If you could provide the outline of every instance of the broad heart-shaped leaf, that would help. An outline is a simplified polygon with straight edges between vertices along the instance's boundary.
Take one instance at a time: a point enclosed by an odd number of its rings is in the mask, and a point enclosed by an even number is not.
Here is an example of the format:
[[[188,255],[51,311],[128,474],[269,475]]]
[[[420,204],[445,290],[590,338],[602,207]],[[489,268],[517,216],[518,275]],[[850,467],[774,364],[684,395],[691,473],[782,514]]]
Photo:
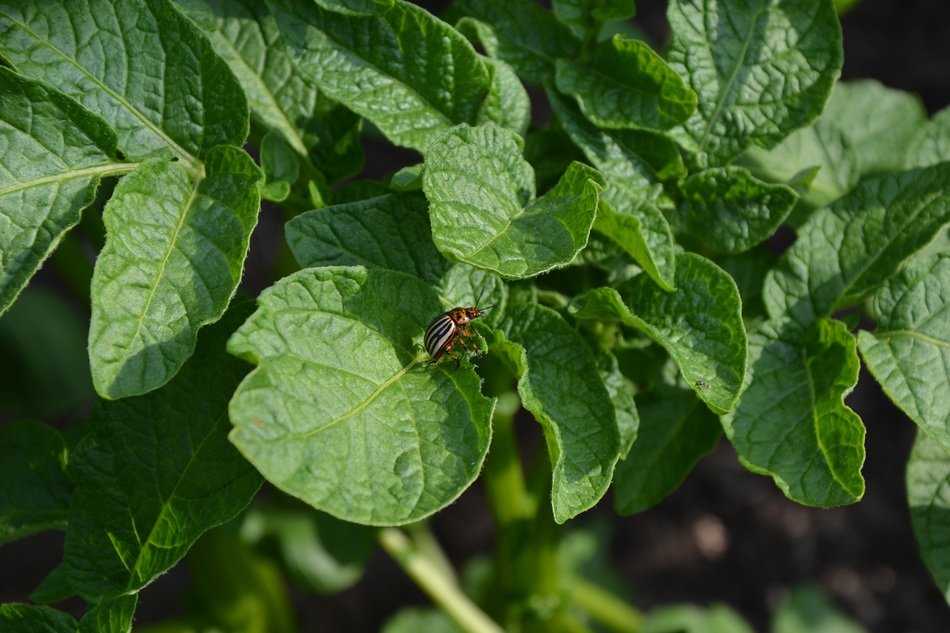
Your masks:
[[[76,633],[77,622],[68,614],[50,607],[15,603],[0,604],[0,630],[21,633]]]
[[[494,125],[472,127],[462,124],[442,135],[427,151],[422,187],[429,201],[433,240],[440,251],[450,258],[515,279],[526,278],[569,263],[586,244],[594,218],[603,181],[598,172],[580,163],[572,163],[557,184],[541,198],[535,199],[533,168],[521,157],[523,142],[516,134]]]
[[[785,314],[803,328],[837,310],[856,304],[898,270],[907,259],[927,244],[950,219],[950,190],[945,186],[950,179],[950,162],[926,168],[910,170],[866,179],[849,194],[830,207],[817,212],[800,228],[797,241],[783,256],[779,263],[767,276],[763,296],[769,314],[773,319]]]
[[[688,391],[680,390],[652,391],[637,399],[640,422],[638,437],[631,450],[617,466],[613,484],[614,506],[617,512],[625,515],[641,512],[653,506],[677,488],[700,458],[714,449],[721,435],[719,420],[700,400],[692,397]]]
[[[950,254],[944,253],[926,260],[916,261],[908,268],[889,278],[873,297],[871,311],[877,323],[874,332],[861,331],[858,336],[858,344],[867,366],[887,394],[901,409],[946,450],[950,451],[950,371]]]
[[[925,114],[918,98],[908,93],[886,88],[874,81],[837,82],[821,117],[810,126],[796,131],[771,150],[750,147],[743,158],[757,172],[775,180],[786,181],[808,166],[820,166],[820,170],[803,198],[806,203],[817,208],[830,203],[850,191],[862,176],[903,168],[917,134],[924,123]],[[921,163],[907,166],[925,166]]]
[[[664,290],[674,289],[675,259],[673,235],[666,219],[654,203],[663,193],[660,181],[685,174],[685,168],[675,142],[667,136],[649,131],[605,131],[594,126],[581,115],[576,106],[553,90],[548,90],[549,100],[564,129],[593,165],[607,177],[607,188],[603,193],[594,228],[618,243]]]
[[[480,381],[470,366],[429,365],[420,344],[427,324],[443,310],[432,287],[410,275],[381,269],[332,267],[302,270],[280,281],[260,295],[258,311],[232,336],[227,349],[259,365],[240,386],[231,403],[232,441],[272,484],[315,507],[343,519],[363,524],[400,524],[422,519],[450,503],[477,477],[488,446],[493,402],[480,395]]]
[[[490,56],[506,61],[524,81],[536,85],[543,85],[554,80],[556,58],[574,59],[580,50],[580,41],[548,11],[532,0],[456,0],[452,8],[460,15],[468,16],[459,21],[458,29],[473,39],[478,40]]]
[[[946,600],[950,601],[950,527],[950,454],[926,433],[919,432],[908,462],[906,476],[907,493],[913,527],[921,556]]]
[[[248,504],[262,482],[260,477],[226,440],[230,426],[227,415],[228,400],[249,367],[223,351],[226,337],[250,310],[248,304],[235,308],[219,323],[203,331],[194,355],[174,380],[161,389],[141,397],[102,403],[94,415],[94,431],[80,442],[70,460],[69,471],[76,484],[71,502],[63,565],[73,590],[91,602],[136,592],[175,564],[203,532],[234,517]]]
[[[39,423],[27,421],[0,425],[0,481],[6,482],[0,489],[0,545],[46,529],[65,529],[71,488],[65,472],[66,446],[61,436],[55,429]]]
[[[712,166],[728,162],[751,144],[767,148],[774,146],[793,130],[809,123],[820,114],[840,71],[843,59],[841,29],[831,0],[744,0],[740,3],[721,0],[672,0],[666,13],[674,36],[668,56],[673,69],[686,78],[699,99],[697,109],[684,127],[696,150],[708,154]]]
[[[268,11],[265,3],[251,0],[177,0],[181,4],[212,19],[206,33],[216,53],[225,60],[244,90],[253,117],[265,127],[278,135],[301,157],[310,157],[315,166],[332,180],[352,175],[360,170],[362,163],[362,151],[359,145],[360,120],[358,116],[318,93],[316,83],[298,69],[272,15]]]
[[[284,226],[288,244],[301,267],[352,266],[378,267],[408,273],[435,284],[440,280],[450,265],[438,252],[432,242],[426,200],[419,194],[388,194],[381,196],[306,212],[295,217]]]
[[[456,31],[418,6],[399,0],[389,10],[373,15],[346,15],[325,10],[310,0],[268,0],[284,38],[299,57],[299,68],[315,81],[323,92],[374,123],[394,143],[423,151],[441,131],[459,123],[475,123],[482,103],[489,91],[491,80],[489,71],[469,42]]]
[[[89,349],[94,385],[101,396],[114,399],[147,392],[167,382],[190,356],[199,327],[216,320],[223,314],[240,281],[251,232],[258,219],[260,171],[243,149],[221,145],[207,153],[204,177],[193,183],[181,164],[164,161],[149,161],[121,180],[103,214],[108,239],[97,260],[92,282],[92,319],[89,335]]]
[[[945,161],[950,161],[950,106],[935,114],[922,128],[910,149],[906,158],[907,166],[911,167],[916,166],[922,167],[936,164]]]
[[[509,304],[496,332],[494,343],[512,362],[519,376],[518,391],[525,409],[532,413],[543,429],[552,469],[551,503],[555,522],[562,523],[596,504],[609,486],[621,449],[615,412],[609,393],[598,371],[594,356],[587,344],[573,328],[555,311],[516,297]]]
[[[157,154],[174,155],[190,163],[218,144],[242,145],[248,131],[248,114],[244,92],[222,59],[217,56],[199,30],[167,0],[83,0],[26,2],[2,0],[0,4],[0,54],[20,72],[55,86],[110,122],[118,134],[118,146],[128,159],[140,159]]]
[[[864,461],[864,427],[860,418],[842,402],[857,382],[859,365],[854,338],[842,322],[821,319],[803,337],[786,323],[765,322],[750,339],[750,363],[746,387],[734,412],[721,418],[725,431],[744,465],[754,472],[770,475],[788,497],[802,504],[825,507],[857,502],[864,493],[864,482],[860,471]]]
[[[559,58],[556,63],[556,83],[559,90],[574,97],[586,117],[600,128],[651,128],[666,129],[686,121],[696,108],[696,95],[659,55],[644,42],[616,35],[609,40],[598,45],[584,63]]]
[[[37,82],[19,76],[0,66],[0,315],[6,310],[68,229],[79,221],[82,209],[93,201],[100,177],[109,174],[115,161],[116,137],[106,123],[71,100]]]
[[[596,288],[576,297],[568,308],[574,318],[607,321],[618,321],[641,330],[666,349],[698,396],[716,412],[726,412],[734,406],[745,376],[747,359],[747,339],[741,315],[741,301],[733,279],[710,261],[698,255],[688,253],[677,256],[675,292],[664,292],[646,276],[640,275],[616,290],[608,287]]]
[[[745,168],[729,166],[704,170],[691,175],[680,183],[682,198],[674,215],[674,223],[702,242],[704,246],[719,252],[734,253],[746,251],[771,236],[790,212],[798,199],[797,194],[787,185],[767,183],[757,179]]]

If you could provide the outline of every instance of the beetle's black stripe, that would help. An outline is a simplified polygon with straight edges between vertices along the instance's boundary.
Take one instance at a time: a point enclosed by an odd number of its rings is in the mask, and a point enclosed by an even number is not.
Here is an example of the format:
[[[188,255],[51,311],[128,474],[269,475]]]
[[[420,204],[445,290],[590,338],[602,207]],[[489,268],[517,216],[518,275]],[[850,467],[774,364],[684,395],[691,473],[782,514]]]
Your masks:
[[[427,352],[434,358],[447,342],[449,342],[455,335],[457,326],[448,314],[443,314],[434,321],[427,330],[424,339],[424,344]]]

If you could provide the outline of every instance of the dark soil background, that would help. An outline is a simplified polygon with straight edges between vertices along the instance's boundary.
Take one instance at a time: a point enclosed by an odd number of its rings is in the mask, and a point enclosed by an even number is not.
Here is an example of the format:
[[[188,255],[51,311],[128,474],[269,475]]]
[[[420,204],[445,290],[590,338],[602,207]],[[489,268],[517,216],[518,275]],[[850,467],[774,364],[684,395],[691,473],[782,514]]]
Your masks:
[[[626,587],[626,597],[645,611],[669,603],[727,604],[740,612],[762,633],[769,631],[772,613],[792,587],[813,583],[872,633],[950,633],[950,609],[919,558],[911,527],[904,486],[904,470],[916,427],[884,397],[870,376],[863,372],[857,388],[847,400],[867,425],[866,496],[858,505],[828,510],[805,508],[787,500],[768,478],[753,475],[741,467],[726,440],[699,463],[681,488],[652,510],[629,518],[613,515],[609,498],[575,523],[583,525],[599,519],[613,526],[604,546]],[[844,79],[874,78],[889,86],[919,94],[930,113],[950,105],[950,0],[865,0],[842,19],[845,47]],[[362,580],[350,590],[326,598],[295,592],[301,631],[377,631],[383,621],[405,605],[430,603],[393,562],[377,552]],[[493,530],[481,487],[476,483],[459,501],[433,519],[435,532],[457,566],[492,551]],[[21,601],[62,557],[62,535],[45,534],[0,547],[0,602]],[[190,572],[181,564],[142,593],[136,621],[141,624],[179,613]],[[665,5],[663,0],[639,0],[637,21],[659,44],[666,41]],[[374,177],[389,172],[414,158],[387,146],[367,147],[367,172]],[[539,430],[527,421],[520,430],[527,446],[539,442]],[[279,239],[279,230],[264,228],[256,252],[266,252],[269,240]],[[425,3],[437,14],[444,3]],[[57,284],[44,270],[39,280]]]

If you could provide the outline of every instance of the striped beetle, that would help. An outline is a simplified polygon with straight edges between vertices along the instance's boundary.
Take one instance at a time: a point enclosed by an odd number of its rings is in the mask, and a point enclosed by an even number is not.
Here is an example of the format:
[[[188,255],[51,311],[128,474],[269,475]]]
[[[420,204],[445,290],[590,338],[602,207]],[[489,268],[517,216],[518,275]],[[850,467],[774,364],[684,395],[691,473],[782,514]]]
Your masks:
[[[467,308],[457,307],[443,313],[434,319],[427,328],[424,338],[424,345],[426,350],[432,358],[429,364],[436,364],[443,355],[447,355],[456,361],[457,367],[460,363],[460,359],[451,351],[457,341],[468,351],[465,339],[472,339],[472,334],[470,330],[470,321],[481,317],[494,306],[488,306],[482,309],[473,306]]]

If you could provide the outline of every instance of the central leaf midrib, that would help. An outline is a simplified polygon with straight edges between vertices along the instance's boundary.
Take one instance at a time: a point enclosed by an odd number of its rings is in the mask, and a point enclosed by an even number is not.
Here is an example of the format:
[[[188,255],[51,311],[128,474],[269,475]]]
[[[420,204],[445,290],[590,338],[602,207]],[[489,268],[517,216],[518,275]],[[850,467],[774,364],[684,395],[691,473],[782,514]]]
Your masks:
[[[165,269],[177,243],[182,230],[186,223],[198,194],[200,183],[196,181],[192,187],[191,193],[182,208],[182,212],[172,234],[164,254],[159,264],[154,281],[147,294],[146,300],[138,316],[134,333],[129,338],[129,348],[140,337],[140,333],[159,285],[164,278]],[[122,369],[121,364],[116,367],[115,376]]]

